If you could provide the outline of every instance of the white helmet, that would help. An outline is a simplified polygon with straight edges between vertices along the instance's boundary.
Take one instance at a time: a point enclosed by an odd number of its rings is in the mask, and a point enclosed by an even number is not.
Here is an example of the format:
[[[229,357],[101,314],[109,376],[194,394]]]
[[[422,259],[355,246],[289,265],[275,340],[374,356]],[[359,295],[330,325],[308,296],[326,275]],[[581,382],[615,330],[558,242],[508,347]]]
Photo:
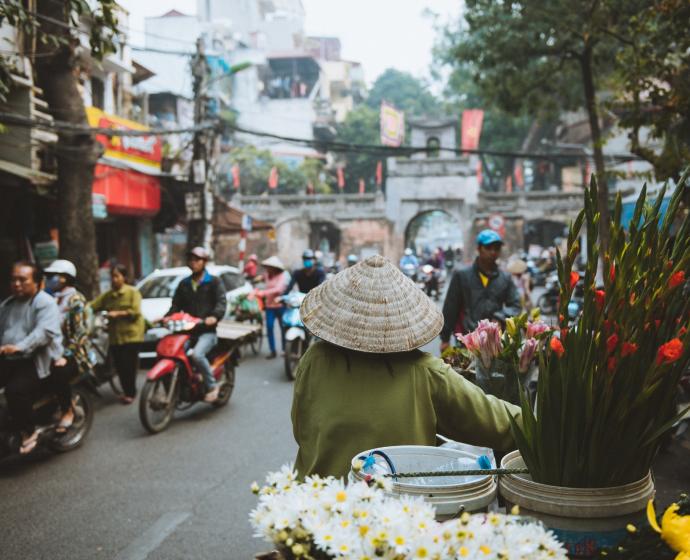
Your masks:
[[[63,274],[71,276],[72,278],[76,278],[77,272],[75,265],[71,262],[67,260],[63,259],[58,259],[53,262],[44,272],[50,274]]]
[[[406,248],[404,251],[404,255],[409,256],[413,254],[413,252],[411,248]]]

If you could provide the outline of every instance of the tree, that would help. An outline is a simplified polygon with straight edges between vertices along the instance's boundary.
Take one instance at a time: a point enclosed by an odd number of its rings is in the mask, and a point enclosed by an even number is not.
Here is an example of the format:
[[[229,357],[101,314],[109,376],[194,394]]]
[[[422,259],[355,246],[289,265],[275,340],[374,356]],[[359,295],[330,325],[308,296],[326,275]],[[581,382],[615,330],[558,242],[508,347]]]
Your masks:
[[[619,43],[626,45],[617,52],[619,90],[609,106],[619,115],[621,125],[630,129],[631,151],[654,165],[656,177],[661,180],[672,177],[678,180],[682,169],[690,159],[690,34],[687,29],[690,18],[690,4],[685,0],[658,0],[641,7],[639,11],[628,20],[627,25],[613,31]],[[658,152],[645,145],[640,135],[643,129],[648,130],[652,138],[662,140],[663,148]]]
[[[435,115],[439,113],[441,108],[440,103],[428,90],[427,86],[420,80],[408,73],[397,70],[393,68],[387,68],[375,81],[365,103],[370,107],[378,110],[383,100],[392,104],[398,109],[410,115],[422,116],[427,115]]]
[[[599,191],[601,215],[601,242],[605,248],[608,244],[608,192],[604,159],[598,90],[611,77],[615,49],[620,46],[609,31],[622,26],[639,2],[632,0],[526,0],[508,3],[489,0],[467,0],[464,20],[457,32],[452,55],[459,61],[468,61],[477,67],[474,79],[485,96],[507,111],[515,113],[525,110],[536,115],[583,108],[587,111]]]
[[[74,125],[87,127],[88,123],[83,102],[77,87],[75,50],[79,43],[80,23],[88,22],[91,54],[97,58],[114,51],[117,28],[116,12],[118,8],[115,0],[99,0],[92,9],[86,0],[37,0],[35,11],[29,10],[21,0],[6,0],[0,6],[0,24],[5,18],[11,25],[19,27],[28,35],[37,38],[37,50],[35,60],[37,82],[43,90],[51,113],[56,120]],[[79,272],[80,285],[88,298],[98,292],[98,268],[95,238],[95,229],[92,212],[92,187],[95,163],[101,152],[93,134],[67,132],[62,128],[58,131],[59,143],[56,153],[57,164],[58,220],[60,236],[60,256],[74,262]]]
[[[353,144],[380,145],[379,110],[366,105],[360,105],[348,113],[345,121],[336,125],[336,141]],[[367,182],[371,182],[375,176],[377,162],[386,158],[382,155],[377,155],[369,151],[360,151],[354,150],[338,156],[344,166],[345,186],[345,192],[357,193],[359,179],[363,178]],[[337,182],[334,186],[337,190]]]

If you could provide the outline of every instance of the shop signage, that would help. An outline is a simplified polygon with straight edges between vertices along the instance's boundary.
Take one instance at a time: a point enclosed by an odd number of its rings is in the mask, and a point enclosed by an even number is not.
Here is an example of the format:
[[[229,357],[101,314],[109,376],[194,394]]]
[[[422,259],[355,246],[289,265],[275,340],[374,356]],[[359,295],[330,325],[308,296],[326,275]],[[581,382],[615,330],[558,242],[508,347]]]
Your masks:
[[[92,214],[94,219],[104,219],[108,217],[107,206],[107,199],[105,195],[97,193],[92,193]]]
[[[241,225],[241,229],[251,233],[252,230],[252,220],[251,216],[247,214],[243,214],[242,219]]]

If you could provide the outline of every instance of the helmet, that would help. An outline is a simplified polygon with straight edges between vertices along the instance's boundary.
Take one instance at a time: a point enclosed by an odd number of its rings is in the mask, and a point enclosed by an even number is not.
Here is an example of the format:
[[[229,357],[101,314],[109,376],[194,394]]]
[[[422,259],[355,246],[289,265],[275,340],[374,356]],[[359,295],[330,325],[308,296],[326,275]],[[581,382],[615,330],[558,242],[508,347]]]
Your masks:
[[[476,245],[481,246],[491,245],[495,243],[503,244],[503,241],[500,235],[495,231],[491,229],[485,229],[478,234],[476,238]]]
[[[250,254],[248,258],[249,261],[253,261],[257,262],[258,260],[258,256],[255,254]]]
[[[198,246],[188,251],[187,256],[191,256],[207,261],[210,257],[209,251],[202,247]]]
[[[62,274],[70,276],[73,278],[76,278],[77,272],[75,265],[71,261],[63,259],[58,259],[53,262],[44,272],[48,274]]]
[[[315,257],[315,252],[310,249],[308,249],[303,252],[302,257],[303,260],[308,259],[314,259]]]
[[[357,263],[359,259],[357,255],[353,254],[349,254],[347,257],[347,261],[349,264],[353,264]]]
[[[406,248],[404,251],[404,255],[409,256],[413,254],[413,252],[411,248]]]

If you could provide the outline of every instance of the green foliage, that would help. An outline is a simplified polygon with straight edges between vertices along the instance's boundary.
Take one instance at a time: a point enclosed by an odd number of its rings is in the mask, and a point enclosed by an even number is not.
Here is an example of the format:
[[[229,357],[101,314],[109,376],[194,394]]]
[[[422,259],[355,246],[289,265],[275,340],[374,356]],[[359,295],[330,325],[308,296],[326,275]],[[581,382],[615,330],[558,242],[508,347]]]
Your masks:
[[[30,37],[34,36],[43,44],[56,50],[60,48],[72,48],[80,32],[80,24],[82,20],[88,21],[89,44],[92,56],[99,59],[116,50],[118,27],[117,12],[121,9],[115,0],[98,0],[92,8],[86,0],[65,0],[63,9],[68,15],[68,20],[72,27],[66,34],[60,24],[52,21],[50,17],[42,17],[41,13],[34,12],[28,9],[22,0],[5,0],[0,5],[0,26],[4,22],[20,30]],[[0,54],[0,102],[6,100],[10,84],[10,64],[9,57]]]
[[[651,206],[643,189],[627,234],[621,221],[622,203],[619,195],[609,229],[610,243],[608,252],[601,254],[598,233],[600,214],[595,179],[585,194],[585,207],[570,229],[566,254],[557,258],[560,286],[560,341],[564,350],[559,356],[557,345],[540,358],[536,416],[524,398],[522,404],[522,425],[513,424],[518,446],[534,480],[542,483],[573,487],[603,487],[620,485],[638,480],[648,472],[659,445],[659,439],[676,418],[675,399],[679,378],[690,360],[690,300],[684,292],[690,267],[690,216],[680,206],[687,177],[686,173],[673,195],[663,219],[661,209],[663,189]],[[579,231],[584,223],[587,231],[587,263],[584,279],[584,307],[577,323],[569,328],[567,322],[567,306],[572,293],[572,266],[580,251]],[[677,352],[673,359],[659,360],[662,346],[673,341]],[[597,269],[600,259],[603,264],[603,290],[596,290]],[[672,239],[671,227],[679,221],[680,227]]]
[[[396,108],[403,111],[409,116],[439,115],[441,108],[440,102],[428,91],[427,85],[409,73],[397,70],[393,68],[387,68],[375,81],[365,103],[378,112],[382,101],[393,104]]]
[[[275,157],[267,150],[262,150],[250,145],[235,147],[221,164],[221,189],[232,192],[231,166],[238,164],[240,171],[241,193],[247,195],[260,195],[268,192],[268,181],[271,169],[275,166],[278,170],[279,180],[278,188],[274,192],[278,194],[302,194],[306,192],[307,184],[311,181],[317,193],[330,193],[330,187],[322,180],[323,175],[323,161],[315,159],[306,159],[297,167],[292,167],[283,161]]]

